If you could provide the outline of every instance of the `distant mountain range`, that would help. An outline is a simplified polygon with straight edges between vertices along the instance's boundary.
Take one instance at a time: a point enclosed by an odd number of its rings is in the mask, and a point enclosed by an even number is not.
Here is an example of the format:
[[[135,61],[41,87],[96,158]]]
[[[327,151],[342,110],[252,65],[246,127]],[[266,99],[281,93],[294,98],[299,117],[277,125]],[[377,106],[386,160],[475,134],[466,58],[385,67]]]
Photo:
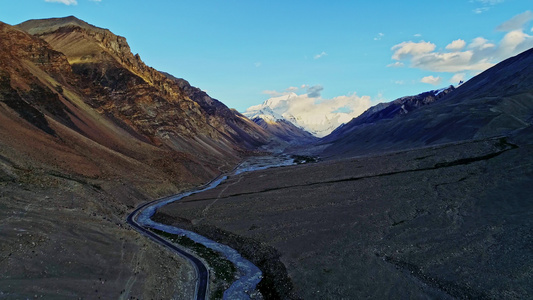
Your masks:
[[[293,93],[269,99],[262,104],[250,107],[243,114],[272,134],[283,140],[295,143],[309,143],[318,138],[329,140],[340,134],[341,129],[348,123],[353,126],[354,122],[359,124],[364,123],[371,123],[383,119],[389,119],[399,115],[406,114],[422,106],[430,104],[436,101],[455,89],[453,86],[437,90],[433,90],[413,96],[409,96],[400,98],[391,102],[383,103],[371,107],[359,116],[351,120],[346,118],[346,115],[342,114],[322,112],[321,116],[312,116],[306,115],[305,107],[300,111],[289,110],[292,100],[302,96]]]
[[[323,154],[327,156],[348,156],[413,148],[458,141],[501,136],[510,136],[518,133],[523,134],[530,128],[533,121],[533,48],[514,57],[508,59],[485,71],[455,89],[451,88],[441,91],[425,93],[412,97],[401,98],[388,104],[382,104],[372,108],[335,131],[320,142],[323,147],[327,147]]]
[[[243,154],[275,140],[294,144],[317,143],[317,137],[323,137],[318,143],[333,153],[351,154],[377,150],[382,151],[407,146],[412,147],[489,135],[520,127],[530,122],[522,113],[518,113],[516,93],[523,93],[530,70],[528,63],[531,50],[491,68],[458,88],[451,87],[402,98],[372,107],[356,118],[349,120],[343,114],[331,113],[319,118],[302,110],[287,109],[293,100],[308,96],[291,93],[270,99],[240,114],[184,80],[146,66],[138,55],[132,54],[125,38],[114,35],[111,31],[93,26],[74,17],[39,20],[30,20],[15,27],[1,23],[0,76],[1,100],[5,108],[0,113],[6,117],[4,122],[21,119],[27,122],[15,122],[15,127],[26,128],[31,125],[41,131],[20,131],[29,134],[22,140],[29,141],[43,139],[55,147],[44,147],[52,157],[55,150],[64,147],[89,159],[93,155],[92,148],[108,151],[123,158],[132,159],[148,169],[174,173],[179,169],[194,176],[186,176],[189,181],[209,178],[222,167],[232,165]],[[20,146],[12,144],[13,149],[25,148],[31,158],[47,164],[39,147],[31,147],[21,142]],[[67,133],[75,136],[79,143],[65,143]],[[69,172],[84,173],[83,169],[69,168]],[[527,108],[529,103],[520,103]],[[506,123],[505,127],[494,126]]]

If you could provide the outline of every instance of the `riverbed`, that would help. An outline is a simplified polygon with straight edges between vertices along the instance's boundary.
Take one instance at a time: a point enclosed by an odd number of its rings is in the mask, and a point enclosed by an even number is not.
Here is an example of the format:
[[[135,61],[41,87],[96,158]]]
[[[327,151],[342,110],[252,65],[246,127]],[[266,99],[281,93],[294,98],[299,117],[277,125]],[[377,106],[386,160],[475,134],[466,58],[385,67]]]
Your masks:
[[[142,227],[160,230],[172,234],[184,236],[196,242],[216,251],[234,264],[238,272],[238,278],[224,293],[224,299],[252,299],[257,297],[256,285],[262,280],[262,273],[260,269],[252,263],[243,257],[235,250],[228,246],[216,242],[212,240],[188,230],[155,222],[151,218],[159,208],[192,195],[201,193],[216,187],[230,177],[247,172],[262,170],[270,168],[286,166],[294,164],[294,160],[288,155],[276,155],[274,156],[265,156],[251,157],[246,159],[236,168],[231,173],[219,176],[206,185],[198,189],[181,193],[156,201],[140,210],[137,215],[136,220]]]

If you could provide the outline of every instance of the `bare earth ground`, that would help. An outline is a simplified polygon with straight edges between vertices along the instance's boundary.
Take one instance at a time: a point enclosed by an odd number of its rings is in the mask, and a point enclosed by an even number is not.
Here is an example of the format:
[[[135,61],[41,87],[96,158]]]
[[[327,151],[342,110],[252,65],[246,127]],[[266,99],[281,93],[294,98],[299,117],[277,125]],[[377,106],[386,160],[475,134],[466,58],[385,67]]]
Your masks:
[[[193,196],[165,207],[158,214],[168,222],[192,228],[211,225],[226,231],[270,245],[278,250],[293,282],[295,294],[305,299],[432,298],[524,299],[533,297],[533,194],[533,147],[527,142],[516,145],[503,138],[482,141],[459,143],[423,149],[273,169],[244,174],[232,178],[213,190]]]
[[[26,299],[30,298],[59,299],[190,299],[194,292],[195,284],[194,271],[191,265],[176,255],[165,250],[131,229],[124,221],[128,207],[114,199],[127,198],[134,203],[143,200],[141,196],[128,194],[127,188],[120,188],[120,183],[113,188],[116,198],[105,192],[98,185],[84,184],[73,180],[41,174],[18,177],[16,182],[0,182],[0,279],[0,299]],[[9,176],[0,169],[0,177],[4,180]]]

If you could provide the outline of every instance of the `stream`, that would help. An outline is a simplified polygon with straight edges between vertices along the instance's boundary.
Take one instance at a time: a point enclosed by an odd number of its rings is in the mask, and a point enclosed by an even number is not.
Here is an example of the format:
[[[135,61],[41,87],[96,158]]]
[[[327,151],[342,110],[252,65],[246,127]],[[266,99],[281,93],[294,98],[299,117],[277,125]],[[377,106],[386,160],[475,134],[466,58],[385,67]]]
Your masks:
[[[280,155],[276,156],[271,156],[251,157],[242,162],[236,169],[229,174],[218,177],[205,186],[199,189],[182,193],[156,201],[151,204],[146,206],[138,212],[136,221],[143,227],[157,229],[172,234],[185,236],[197,243],[201,244],[218,252],[235,265],[238,273],[238,279],[224,292],[223,299],[251,299],[256,292],[256,287],[262,278],[262,272],[252,263],[243,257],[235,250],[228,246],[216,242],[193,232],[179,228],[155,222],[151,218],[156,212],[160,208],[168,204],[182,199],[191,195],[200,193],[215,188],[223,182],[229,177],[244,173],[276,167],[286,166],[294,164],[294,160],[286,155]]]

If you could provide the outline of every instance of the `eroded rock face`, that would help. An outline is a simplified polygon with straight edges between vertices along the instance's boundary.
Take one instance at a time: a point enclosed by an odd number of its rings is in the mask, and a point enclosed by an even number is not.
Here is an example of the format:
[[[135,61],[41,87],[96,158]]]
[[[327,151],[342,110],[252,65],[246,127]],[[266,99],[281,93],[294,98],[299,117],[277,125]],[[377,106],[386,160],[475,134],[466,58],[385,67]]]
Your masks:
[[[171,152],[177,150],[195,162],[203,161],[215,169],[235,162],[242,153],[256,148],[268,142],[272,137],[257,125],[200,90],[191,86],[184,80],[165,74],[145,65],[138,55],[133,55],[125,38],[115,35],[109,30],[96,27],[73,17],[26,21],[15,28],[2,24],[2,57],[1,62],[4,97],[11,108],[25,111],[23,118],[50,134],[55,132],[47,124],[46,115],[103,145],[128,156],[137,151],[119,146],[112,133],[95,119],[102,118],[131,138]],[[199,168],[203,173],[205,165]]]
[[[176,141],[164,141],[170,137],[175,136],[190,138],[200,135],[209,140],[208,144],[218,152],[227,153],[250,149],[266,143],[269,137],[261,128],[230,110],[223,104],[196,88],[191,86],[184,80],[177,79],[145,65],[138,54],[133,56],[125,38],[115,35],[108,30],[96,27],[73,17],[56,19],[32,20],[17,26],[48,42],[55,50],[65,53],[75,73],[80,76],[84,84],[86,94],[91,100],[92,106],[124,122],[129,122],[136,132],[147,137],[155,144],[165,144],[170,147],[176,147]],[[184,151],[183,146],[176,150]]]
[[[84,174],[85,170],[100,170],[99,175],[114,176],[124,176],[124,168],[106,164],[105,159],[92,159],[98,151],[92,151],[94,147],[121,155],[120,164],[127,160],[134,160],[126,163],[141,164],[141,169],[156,168],[152,171],[176,183],[199,183],[232,166],[246,151],[252,151],[270,140],[271,136],[255,124],[198,89],[189,85],[185,80],[179,80],[145,65],[138,55],[132,54],[125,38],[114,35],[111,31],[93,26],[73,17],[59,19],[31,20],[15,27],[0,23],[0,103],[5,109],[0,112],[11,121],[22,122],[13,118],[24,120],[20,125],[28,127],[30,135],[49,135],[45,139],[65,151],[70,151],[83,157],[85,169],[79,168],[64,160],[62,169],[69,165],[69,172]],[[48,166],[57,167],[50,158],[59,155],[52,150],[34,149],[27,144],[11,145],[11,147],[24,147],[36,159]],[[78,139],[83,140],[83,146],[77,144]],[[56,154],[43,155],[49,150]],[[75,133],[75,138],[66,135]],[[134,176],[129,171],[126,176]],[[93,167],[87,168],[87,162]]]

